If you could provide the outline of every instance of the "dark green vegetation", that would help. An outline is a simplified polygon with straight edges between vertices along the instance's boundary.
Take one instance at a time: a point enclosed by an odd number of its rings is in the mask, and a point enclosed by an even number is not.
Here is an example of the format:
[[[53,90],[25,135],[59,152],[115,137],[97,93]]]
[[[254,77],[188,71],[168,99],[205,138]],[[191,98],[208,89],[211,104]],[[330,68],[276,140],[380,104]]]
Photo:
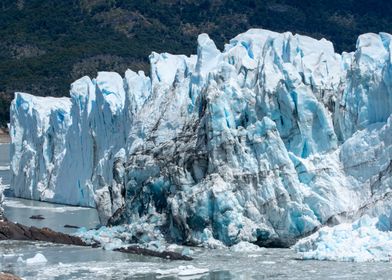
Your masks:
[[[392,33],[392,1],[365,0],[228,0],[95,0],[0,0],[0,121],[3,126],[9,118],[9,104],[15,90],[41,95],[63,96],[68,94],[69,84],[76,79],[84,75],[94,76],[98,70],[112,70],[122,73],[128,68],[135,70],[141,69],[148,72],[148,56],[152,51],[190,54],[196,52],[196,38],[199,33],[206,32],[212,37],[220,48],[234,36],[253,27],[261,27],[281,32],[288,31],[309,35],[316,38],[324,37],[334,42],[337,52],[354,50],[357,36],[362,33],[383,31]]]

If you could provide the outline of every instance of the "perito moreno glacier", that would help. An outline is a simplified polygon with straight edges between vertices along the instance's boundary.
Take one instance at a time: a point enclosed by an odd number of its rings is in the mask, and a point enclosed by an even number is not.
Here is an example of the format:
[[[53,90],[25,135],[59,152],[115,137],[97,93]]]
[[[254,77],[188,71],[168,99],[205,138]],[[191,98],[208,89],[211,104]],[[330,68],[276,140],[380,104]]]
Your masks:
[[[221,52],[205,33],[198,37],[197,55],[191,56],[151,53],[151,76],[127,70],[124,77],[112,72],[100,72],[96,78],[83,77],[71,85],[70,98],[37,97],[24,93],[16,93],[11,108],[11,162],[12,184],[16,196],[38,200],[97,207],[102,225],[148,225],[142,230],[134,232],[133,239],[139,242],[150,240],[157,232],[167,240],[184,244],[200,244],[214,240],[229,246],[245,240],[263,246],[291,246],[299,238],[309,235],[323,226],[353,221],[363,216],[391,215],[392,203],[392,35],[384,33],[360,35],[355,52],[338,54],[334,50],[333,44],[325,39],[318,40],[288,32],[278,33],[260,29],[252,29],[232,39]]]

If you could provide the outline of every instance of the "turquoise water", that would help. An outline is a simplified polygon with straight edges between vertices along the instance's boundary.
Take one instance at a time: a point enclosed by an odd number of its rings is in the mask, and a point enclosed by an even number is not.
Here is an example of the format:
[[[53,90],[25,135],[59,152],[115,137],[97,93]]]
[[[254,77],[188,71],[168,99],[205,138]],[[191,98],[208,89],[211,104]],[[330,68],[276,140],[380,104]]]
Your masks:
[[[392,279],[392,265],[388,263],[356,263],[305,261],[297,259],[297,255],[291,249],[266,249],[255,252],[233,252],[228,249],[213,250],[198,248],[191,248],[194,260],[189,262],[181,261],[171,261],[148,257],[129,255],[121,253],[99,249],[51,244],[38,242],[2,241],[0,245],[0,270],[13,273],[26,279],[220,279],[350,279]],[[75,229],[63,228],[65,224],[84,226],[90,228],[95,227],[98,223],[97,213],[94,209],[68,206],[11,198],[7,198],[5,204],[5,212],[8,219],[28,225],[33,225],[39,227],[47,227],[71,234]],[[29,265],[22,261],[32,257],[39,252],[47,258],[47,263]],[[0,164],[7,165],[8,149],[5,145],[0,145]],[[30,215],[43,215],[45,220],[30,220]],[[199,269],[198,274],[190,275],[195,269]],[[193,266],[186,269],[180,267],[187,265]],[[7,170],[3,171],[0,175],[7,175]]]

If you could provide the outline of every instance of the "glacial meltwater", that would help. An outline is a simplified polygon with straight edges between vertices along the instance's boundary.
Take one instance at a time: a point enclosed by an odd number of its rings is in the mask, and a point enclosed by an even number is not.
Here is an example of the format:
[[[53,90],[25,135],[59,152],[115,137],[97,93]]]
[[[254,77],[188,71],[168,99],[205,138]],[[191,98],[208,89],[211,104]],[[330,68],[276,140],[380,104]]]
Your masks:
[[[79,247],[38,242],[10,241],[1,241],[0,246],[0,271],[9,272],[26,279],[390,279],[392,274],[392,263],[360,263],[317,261],[306,261],[300,260],[294,251],[289,249],[264,249],[252,252],[239,252],[228,249],[219,249],[189,248],[194,261],[172,261],[149,257],[124,254],[119,252],[108,251],[98,248]],[[65,228],[64,225],[82,226],[88,228],[95,228],[99,222],[95,209],[60,205],[7,197],[5,203],[5,214],[9,220],[27,225],[33,225],[39,227],[48,227],[54,230],[71,233],[77,230],[73,228]],[[0,174],[3,178],[3,184],[9,184],[9,162],[8,158],[9,150],[8,145],[4,144],[0,146]],[[46,260],[42,261],[28,261],[38,254],[42,254]],[[38,220],[28,218],[33,215],[41,215],[46,219]]]

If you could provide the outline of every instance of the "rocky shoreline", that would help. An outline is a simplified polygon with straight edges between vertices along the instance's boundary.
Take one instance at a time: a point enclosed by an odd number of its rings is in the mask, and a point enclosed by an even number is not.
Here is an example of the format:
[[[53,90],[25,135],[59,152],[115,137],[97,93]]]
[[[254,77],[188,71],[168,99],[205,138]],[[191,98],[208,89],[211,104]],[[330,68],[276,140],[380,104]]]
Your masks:
[[[6,130],[0,128],[0,144],[9,144],[11,141],[9,134],[9,132],[10,131]]]
[[[0,240],[22,240],[51,242],[53,243],[69,245],[88,246],[84,241],[78,237],[54,231],[48,228],[44,228],[28,227],[21,224],[16,223],[6,220],[0,222]]]
[[[97,243],[93,244],[88,244],[78,237],[59,232],[54,231],[48,228],[44,228],[30,227],[9,221],[5,219],[6,220],[0,221],[0,241],[5,240],[17,240],[34,241],[49,242],[57,244],[83,246],[100,247],[101,245]],[[116,248],[114,251],[131,254],[148,256],[171,260],[193,260],[189,257],[176,252],[166,251],[160,252],[143,248],[138,246],[132,246],[128,247]]]
[[[128,246],[130,247],[126,247],[115,249],[113,250],[124,253],[133,254],[139,255],[156,257],[169,260],[184,260],[188,261],[193,260],[193,258],[188,256],[183,255],[179,253],[170,251],[164,251],[162,252],[151,250],[137,246]]]
[[[21,278],[19,278],[19,277],[9,273],[0,272],[0,280],[21,280]]]

